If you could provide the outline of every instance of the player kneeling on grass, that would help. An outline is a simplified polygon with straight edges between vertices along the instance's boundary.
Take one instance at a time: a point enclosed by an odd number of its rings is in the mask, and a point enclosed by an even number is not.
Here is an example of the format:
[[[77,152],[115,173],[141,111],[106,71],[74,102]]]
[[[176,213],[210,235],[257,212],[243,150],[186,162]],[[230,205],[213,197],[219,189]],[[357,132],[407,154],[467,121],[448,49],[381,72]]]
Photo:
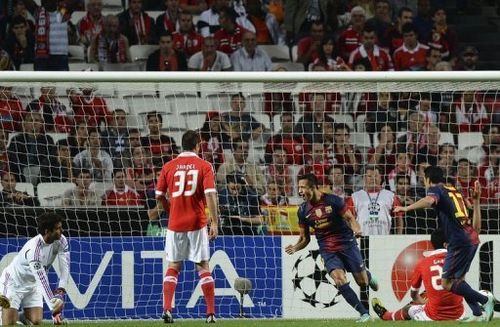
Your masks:
[[[358,285],[364,287],[369,285],[374,291],[378,290],[377,282],[366,269],[355,237],[361,236],[361,229],[358,223],[344,202],[340,197],[319,192],[317,178],[312,174],[307,174],[299,177],[298,184],[299,194],[305,201],[298,209],[300,236],[298,242],[294,245],[288,245],[285,250],[290,255],[305,248],[310,243],[310,228],[314,228],[321,254],[328,272],[334,281],[339,292],[350,305],[359,312],[361,316],[357,322],[366,322],[371,320],[368,310],[363,305],[356,294],[349,285],[345,271],[352,273]]]
[[[163,306],[164,312],[162,317],[165,323],[173,323],[172,310],[172,301],[176,288],[178,275],[181,269],[183,260],[189,260],[195,263],[199,274],[201,287],[207,306],[207,323],[215,323],[215,308],[214,304],[215,290],[214,281],[210,272],[208,261],[210,257],[208,241],[217,238],[218,232],[217,191],[216,193],[214,171],[210,163],[198,157],[200,146],[200,139],[198,133],[188,130],[182,137],[182,146],[184,151],[176,159],[172,160],[163,166],[157,185],[156,192],[157,200],[162,208],[170,208],[165,250],[168,263],[168,268],[163,283]],[[205,204],[207,205],[209,215],[208,220],[205,212]],[[210,224],[209,230],[206,225]],[[169,202],[165,196],[168,195]]]
[[[394,312],[389,312],[378,298],[372,298],[372,307],[379,317],[383,320],[404,320],[427,321],[452,320],[457,320],[463,317],[464,313],[463,297],[455,294],[443,288],[441,277],[445,259],[447,255],[447,245],[445,236],[443,230],[437,229],[431,235],[431,240],[434,250],[423,253],[424,258],[419,261],[416,266],[411,279],[411,297],[413,301],[404,307]],[[422,282],[426,291],[426,298],[422,297],[419,292]]]
[[[18,309],[23,309],[25,324],[32,324],[37,325],[41,323],[43,316],[43,298],[45,300],[52,312],[54,324],[63,324],[62,312],[64,304],[65,289],[69,275],[69,265],[70,261],[67,240],[63,234],[62,224],[63,218],[55,213],[43,213],[37,220],[38,235],[28,240],[14,259],[3,271],[0,277],[1,292],[0,297],[0,303],[3,325],[15,325],[18,320]],[[57,257],[60,269],[59,288],[54,292],[50,289],[47,272]]]

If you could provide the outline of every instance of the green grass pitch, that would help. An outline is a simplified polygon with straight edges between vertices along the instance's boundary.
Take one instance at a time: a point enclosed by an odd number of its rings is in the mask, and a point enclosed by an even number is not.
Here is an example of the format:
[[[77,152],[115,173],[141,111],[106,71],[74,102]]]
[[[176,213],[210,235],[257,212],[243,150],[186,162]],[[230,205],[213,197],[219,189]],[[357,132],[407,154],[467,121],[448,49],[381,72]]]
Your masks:
[[[392,321],[388,322],[377,320],[368,323],[358,324],[353,320],[297,320],[269,319],[265,320],[257,319],[220,319],[215,326],[234,327],[300,327],[304,326],[309,327],[360,327],[358,326],[389,327],[396,326],[413,327],[464,326],[464,323],[454,322],[428,322],[424,323],[411,321],[397,322]],[[91,322],[70,322],[70,326],[89,327],[94,327],[98,326],[113,327],[152,326],[169,326],[160,321],[152,321],[113,321],[105,322],[101,321]],[[172,326],[188,327],[193,326],[207,326],[204,320],[176,320]],[[474,327],[482,324],[485,326],[500,326],[500,319],[496,319],[488,323],[473,323]]]

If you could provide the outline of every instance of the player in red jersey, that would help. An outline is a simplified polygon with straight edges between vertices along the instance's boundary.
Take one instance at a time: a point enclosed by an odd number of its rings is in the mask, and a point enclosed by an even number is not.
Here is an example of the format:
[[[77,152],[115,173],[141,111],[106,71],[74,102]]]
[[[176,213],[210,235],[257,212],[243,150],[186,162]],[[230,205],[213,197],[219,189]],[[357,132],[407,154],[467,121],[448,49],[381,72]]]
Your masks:
[[[164,313],[162,317],[165,323],[173,323],[172,312],[172,301],[177,283],[177,278],[182,266],[182,261],[189,260],[195,263],[199,274],[201,286],[207,306],[207,323],[215,323],[214,293],[215,289],[213,279],[209,269],[209,248],[208,241],[217,238],[218,232],[217,196],[213,169],[210,163],[198,157],[196,153],[200,151],[200,139],[198,133],[188,130],[182,137],[182,146],[184,150],[176,159],[172,160],[163,166],[156,188],[156,198],[162,208],[169,208],[169,217],[165,248],[168,267],[163,283],[163,301]],[[209,216],[204,213],[206,204],[208,206]],[[211,228],[206,230],[209,223]]]
[[[415,267],[411,281],[411,297],[413,301],[404,307],[394,312],[388,312],[379,299],[375,298],[372,299],[372,305],[374,310],[382,320],[406,320],[427,321],[450,320],[458,320],[464,315],[463,297],[455,294],[443,288],[441,279],[444,263],[447,253],[447,245],[445,236],[442,229],[437,229],[431,235],[431,242],[434,248],[434,251],[423,252],[424,258],[419,261]],[[426,293],[426,297],[421,296],[419,290],[423,283]]]

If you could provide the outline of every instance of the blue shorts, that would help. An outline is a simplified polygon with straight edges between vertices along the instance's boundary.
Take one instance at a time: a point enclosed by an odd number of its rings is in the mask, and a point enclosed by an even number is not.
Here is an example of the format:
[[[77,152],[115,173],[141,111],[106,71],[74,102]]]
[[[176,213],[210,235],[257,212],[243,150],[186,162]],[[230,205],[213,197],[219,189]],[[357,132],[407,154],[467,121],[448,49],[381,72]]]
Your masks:
[[[471,245],[473,246],[468,246],[452,248],[448,248],[448,252],[444,262],[442,278],[447,279],[457,279],[463,277],[468,271],[471,265],[473,259],[475,255],[478,245]]]
[[[348,272],[356,273],[361,272],[365,270],[365,266],[358,245],[354,245],[341,251],[334,252],[330,252],[322,251],[320,253],[324,261],[325,268],[326,268],[328,273],[336,269],[342,269]]]

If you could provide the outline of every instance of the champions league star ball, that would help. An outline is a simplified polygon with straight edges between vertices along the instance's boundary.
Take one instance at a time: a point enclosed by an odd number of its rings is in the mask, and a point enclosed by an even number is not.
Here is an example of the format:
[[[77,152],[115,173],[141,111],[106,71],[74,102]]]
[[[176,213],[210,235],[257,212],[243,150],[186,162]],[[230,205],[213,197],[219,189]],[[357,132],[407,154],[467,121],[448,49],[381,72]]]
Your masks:
[[[296,261],[292,269],[294,290],[298,294],[300,294],[301,301],[308,303],[313,307],[318,308],[328,308],[339,302],[336,299],[339,294],[327,272],[325,268],[318,250],[312,250],[301,255]]]

